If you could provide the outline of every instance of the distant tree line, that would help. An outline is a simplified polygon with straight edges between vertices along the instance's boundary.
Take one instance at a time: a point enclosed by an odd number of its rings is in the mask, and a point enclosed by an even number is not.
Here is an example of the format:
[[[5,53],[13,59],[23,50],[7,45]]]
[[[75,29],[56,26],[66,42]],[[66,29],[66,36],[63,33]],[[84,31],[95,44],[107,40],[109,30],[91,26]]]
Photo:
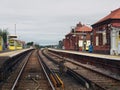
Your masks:
[[[28,41],[27,46],[33,46],[34,44],[34,42],[29,42]]]

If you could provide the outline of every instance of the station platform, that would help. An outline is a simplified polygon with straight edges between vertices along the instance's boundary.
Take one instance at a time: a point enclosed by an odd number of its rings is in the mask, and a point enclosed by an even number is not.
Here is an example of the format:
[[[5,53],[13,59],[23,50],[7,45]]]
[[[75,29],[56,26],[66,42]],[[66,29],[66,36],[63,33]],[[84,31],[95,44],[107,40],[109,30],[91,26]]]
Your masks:
[[[0,57],[12,57],[16,55],[26,51],[31,49],[29,48],[25,49],[13,51],[3,52],[0,53]]]
[[[33,49],[31,48],[26,48],[28,49],[17,50],[15,51],[3,52],[0,53],[0,67],[2,67],[4,63],[7,63],[5,62],[9,61],[9,59],[11,59],[18,55],[23,54],[21,53],[26,52]]]
[[[0,53],[0,82],[3,81],[9,77],[10,73],[14,70],[15,66],[19,65],[18,64],[22,59],[22,58],[26,57],[24,56],[26,55],[34,49],[32,48],[26,48],[28,49],[16,50],[17,51],[4,52]]]
[[[105,59],[114,60],[118,60],[119,61],[120,60],[120,56],[113,55],[109,55],[99,54],[91,53],[83,52],[75,51],[65,50],[53,49],[49,48],[49,50],[57,52],[66,53],[80,55],[85,56],[98,58]]]
[[[94,66],[94,67],[103,69],[107,71],[109,71],[113,73],[117,73],[115,74],[120,75],[120,67],[119,69],[120,63],[120,56],[106,55],[100,54],[90,53],[84,52],[72,51],[66,50],[52,49],[50,48],[47,50],[51,52],[59,55],[66,58],[73,59],[73,61],[75,61],[79,62],[83,64]]]

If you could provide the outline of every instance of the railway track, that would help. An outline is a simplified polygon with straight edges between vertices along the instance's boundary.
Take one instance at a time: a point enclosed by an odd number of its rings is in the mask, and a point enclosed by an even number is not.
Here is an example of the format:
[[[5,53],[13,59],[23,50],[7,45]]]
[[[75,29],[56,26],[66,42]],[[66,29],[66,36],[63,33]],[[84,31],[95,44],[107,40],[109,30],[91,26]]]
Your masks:
[[[120,80],[118,79],[113,78],[97,71],[89,67],[87,66],[89,65],[85,65],[69,59],[68,58],[64,58],[58,55],[54,54],[50,52],[45,51],[47,52],[45,52],[47,56],[50,56],[48,57],[54,60],[58,63],[62,61],[65,61],[65,66],[70,70],[72,70],[77,73],[87,82],[88,82],[89,86],[87,86],[92,88],[92,90],[119,90],[120,88]]]
[[[11,76],[3,85],[1,89],[2,90],[55,90],[55,89],[48,76],[47,75],[46,71],[43,64],[41,62],[38,56],[37,50],[35,50],[30,54],[29,54],[25,60],[24,59],[20,66],[19,67]]]
[[[79,81],[74,78],[73,79],[73,75],[72,77],[71,74],[64,71],[65,70],[61,71],[61,68],[58,64],[46,57],[46,55],[43,55],[45,54],[41,52],[41,51],[39,52],[42,59],[49,67],[49,68],[57,74],[62,81],[63,83],[64,89],[62,88],[61,90],[90,90],[92,89],[87,89],[87,88],[81,85],[81,83],[79,83]]]

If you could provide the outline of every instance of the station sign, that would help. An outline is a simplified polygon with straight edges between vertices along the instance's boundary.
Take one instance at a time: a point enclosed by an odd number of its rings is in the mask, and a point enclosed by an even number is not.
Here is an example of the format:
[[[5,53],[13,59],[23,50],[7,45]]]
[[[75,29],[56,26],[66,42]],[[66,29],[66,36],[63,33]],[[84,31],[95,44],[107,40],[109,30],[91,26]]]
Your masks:
[[[8,39],[15,39],[19,36],[16,35],[8,35]]]

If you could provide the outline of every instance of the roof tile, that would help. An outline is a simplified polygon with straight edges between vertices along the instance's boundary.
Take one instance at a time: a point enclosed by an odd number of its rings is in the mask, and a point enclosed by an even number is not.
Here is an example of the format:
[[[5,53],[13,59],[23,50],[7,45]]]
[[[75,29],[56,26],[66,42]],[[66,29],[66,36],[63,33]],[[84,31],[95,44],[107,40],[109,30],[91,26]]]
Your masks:
[[[92,28],[89,27],[85,25],[84,25],[80,27],[76,27],[76,29],[75,29],[77,32],[82,31],[86,32],[85,31],[89,32],[87,31],[92,31]]]
[[[113,11],[111,11],[111,13],[100,20],[93,25],[100,23],[109,19],[120,19],[120,8],[117,9]]]

